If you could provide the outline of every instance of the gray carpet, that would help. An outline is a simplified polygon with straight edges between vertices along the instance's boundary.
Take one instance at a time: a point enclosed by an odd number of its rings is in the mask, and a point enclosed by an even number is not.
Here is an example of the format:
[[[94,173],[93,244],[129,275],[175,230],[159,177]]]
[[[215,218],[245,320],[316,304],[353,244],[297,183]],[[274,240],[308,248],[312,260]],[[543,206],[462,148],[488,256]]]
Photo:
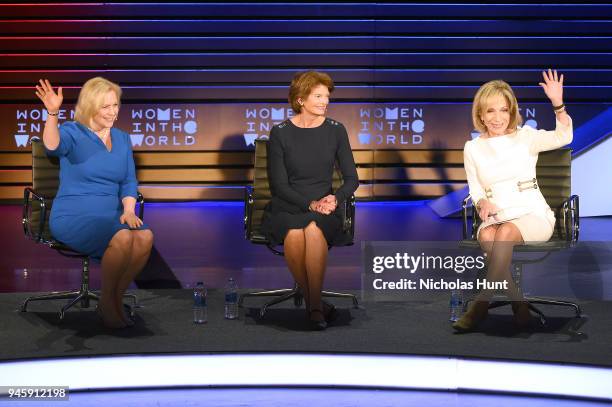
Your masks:
[[[585,318],[575,319],[571,310],[553,307],[542,307],[548,318],[548,325],[521,332],[513,328],[509,307],[494,311],[476,333],[454,334],[448,319],[448,295],[441,295],[427,302],[395,303],[366,303],[362,309],[352,309],[348,301],[335,300],[341,315],[334,325],[322,332],[309,332],[304,310],[293,308],[292,302],[271,308],[264,320],[257,319],[259,299],[247,299],[239,320],[223,320],[222,292],[209,291],[209,322],[203,326],[192,324],[191,293],[188,289],[137,290],[143,307],[139,309],[135,327],[114,331],[107,330],[101,325],[92,308],[84,310],[77,308],[70,310],[63,321],[59,321],[57,312],[63,301],[32,303],[27,314],[16,311],[26,294],[0,294],[0,360],[31,358],[121,354],[238,352],[310,352],[445,355],[465,357],[539,361],[612,366],[612,309],[607,302],[582,302]]]

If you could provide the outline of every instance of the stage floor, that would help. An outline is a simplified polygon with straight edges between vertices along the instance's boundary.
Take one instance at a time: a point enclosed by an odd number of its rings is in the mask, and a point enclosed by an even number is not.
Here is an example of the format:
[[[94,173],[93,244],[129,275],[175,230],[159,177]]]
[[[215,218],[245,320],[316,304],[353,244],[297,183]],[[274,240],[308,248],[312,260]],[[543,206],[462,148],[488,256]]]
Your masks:
[[[63,302],[32,303],[27,313],[17,311],[24,294],[18,293],[0,294],[0,309],[3,334],[0,338],[0,360],[40,358],[143,354],[253,353],[305,352],[309,353],[449,356],[484,359],[514,360],[612,366],[612,312],[607,301],[581,301],[584,318],[575,318],[571,309],[548,306],[540,307],[547,314],[547,323],[524,331],[517,330],[512,323],[512,313],[508,306],[493,310],[475,333],[455,334],[449,322],[448,294],[439,293],[422,302],[361,302],[361,308],[355,309],[348,300],[333,300],[339,310],[339,318],[324,332],[309,332],[304,308],[295,308],[290,301],[269,309],[263,320],[257,314],[263,299],[246,299],[239,320],[224,320],[223,315],[223,293],[219,290],[209,290],[208,324],[198,325],[192,323],[192,293],[186,289],[158,289],[154,290],[135,290],[143,307],[138,310],[135,327],[113,331],[103,328],[92,308],[70,310],[63,321],[59,320],[57,311]]]

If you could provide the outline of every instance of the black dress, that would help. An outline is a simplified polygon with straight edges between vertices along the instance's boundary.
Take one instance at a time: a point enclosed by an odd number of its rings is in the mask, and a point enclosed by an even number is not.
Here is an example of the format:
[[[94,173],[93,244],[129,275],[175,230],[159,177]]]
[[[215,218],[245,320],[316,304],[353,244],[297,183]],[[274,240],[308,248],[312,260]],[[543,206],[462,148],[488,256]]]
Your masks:
[[[345,238],[342,232],[342,218],[340,212],[341,205],[358,188],[358,177],[346,130],[342,124],[327,117],[320,126],[313,128],[300,128],[287,120],[273,127],[270,134],[268,157],[268,168],[272,199],[265,209],[261,229],[272,245],[282,244],[288,231],[292,229],[302,229],[314,220],[322,231],[329,245],[342,245]],[[315,212],[310,212],[308,208],[311,201],[320,199],[332,193],[332,182],[335,161],[337,162],[343,177],[343,184],[335,193],[338,204],[337,210],[329,215],[325,215]]]

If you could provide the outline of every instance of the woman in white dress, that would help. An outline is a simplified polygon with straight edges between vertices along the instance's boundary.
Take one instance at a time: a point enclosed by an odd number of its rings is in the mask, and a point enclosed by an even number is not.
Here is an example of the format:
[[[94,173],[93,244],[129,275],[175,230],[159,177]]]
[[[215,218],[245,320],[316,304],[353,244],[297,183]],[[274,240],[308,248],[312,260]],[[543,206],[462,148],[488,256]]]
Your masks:
[[[543,71],[543,82],[539,84],[552,104],[552,109],[557,118],[555,131],[536,130],[528,126],[520,126],[522,121],[516,98],[510,86],[502,80],[490,81],[481,86],[474,98],[472,116],[475,128],[481,132],[480,136],[466,143],[464,149],[464,163],[471,198],[482,222],[477,232],[477,238],[487,258],[487,281],[507,281],[506,295],[511,299],[516,324],[523,328],[532,321],[528,306],[513,281],[510,270],[513,246],[525,243],[546,242],[552,235],[556,218],[538,188],[536,176],[536,165],[539,152],[556,149],[571,142],[573,135],[571,119],[567,113],[563,101],[563,75],[558,76],[557,71]],[[486,317],[492,292],[482,290],[471,304],[468,310],[453,326],[458,331],[471,331]]]

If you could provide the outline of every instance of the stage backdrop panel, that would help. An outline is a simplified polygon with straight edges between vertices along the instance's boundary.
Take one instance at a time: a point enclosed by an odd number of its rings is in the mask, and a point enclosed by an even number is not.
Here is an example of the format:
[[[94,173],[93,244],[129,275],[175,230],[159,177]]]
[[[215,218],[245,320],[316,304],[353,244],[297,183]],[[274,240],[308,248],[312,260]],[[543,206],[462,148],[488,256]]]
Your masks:
[[[130,134],[132,144],[137,151],[169,151],[202,150],[221,151],[252,150],[255,138],[268,136],[272,127],[294,116],[293,111],[284,104],[241,103],[235,104],[217,103],[212,104],[126,104],[122,106],[116,126]],[[400,103],[340,103],[333,103],[329,109],[329,116],[343,123],[347,130],[352,148],[358,149],[462,149],[466,141],[476,134],[471,123],[471,104],[425,103],[416,104]],[[42,137],[47,113],[41,105],[14,105],[4,105],[0,115],[0,134],[9,135],[0,139],[0,150],[5,151],[18,151],[29,148],[29,140],[33,137]],[[521,112],[525,119],[525,123],[533,127],[554,128],[554,118],[549,105],[526,104],[522,106]],[[59,112],[59,123],[74,119],[74,107],[67,104]],[[587,110],[587,114],[594,109],[590,106],[581,106],[581,110]]]

